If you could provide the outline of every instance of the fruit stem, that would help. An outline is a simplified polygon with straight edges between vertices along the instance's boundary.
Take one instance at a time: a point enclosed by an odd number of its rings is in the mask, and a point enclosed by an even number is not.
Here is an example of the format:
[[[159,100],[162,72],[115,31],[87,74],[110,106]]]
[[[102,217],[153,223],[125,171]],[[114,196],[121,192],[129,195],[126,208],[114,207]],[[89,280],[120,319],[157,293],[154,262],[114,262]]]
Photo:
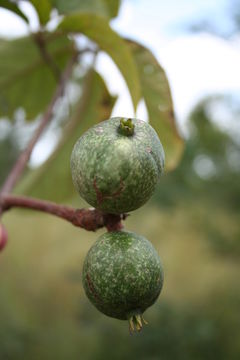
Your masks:
[[[74,225],[85,229],[89,231],[94,231],[105,226],[107,227],[108,231],[114,231],[121,230],[123,226],[120,220],[125,220],[128,215],[126,214],[115,215],[113,214],[105,214],[100,211],[96,209],[77,209],[67,206],[44,200],[29,197],[13,195],[0,195],[0,215],[14,207],[25,208],[40,211],[57,216],[66,220],[70,222]]]
[[[122,118],[120,119],[119,132],[123,135],[128,136],[132,136],[134,133],[134,129],[135,125],[133,123],[131,118]]]

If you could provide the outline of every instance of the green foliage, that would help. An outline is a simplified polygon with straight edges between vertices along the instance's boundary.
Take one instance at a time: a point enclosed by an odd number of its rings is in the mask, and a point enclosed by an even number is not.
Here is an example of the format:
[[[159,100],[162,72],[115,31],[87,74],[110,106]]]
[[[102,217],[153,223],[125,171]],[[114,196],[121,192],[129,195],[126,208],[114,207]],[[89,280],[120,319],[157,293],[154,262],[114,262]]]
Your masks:
[[[29,22],[28,19],[24,13],[20,10],[16,4],[9,0],[0,0],[0,7],[4,8],[11,11],[22,18],[24,21],[28,23]]]
[[[46,25],[50,18],[51,9],[56,9],[63,17],[56,32],[43,32],[43,27],[39,33],[23,38],[12,40],[0,39],[0,117],[4,116],[13,119],[15,111],[20,108],[24,110],[27,119],[32,121],[45,110],[54,92],[60,74],[74,50],[78,47],[72,34],[83,34],[96,44],[99,48],[111,57],[123,75],[130,93],[135,110],[140,99],[144,98],[148,110],[150,121],[158,133],[163,143],[166,153],[166,170],[176,167],[182,152],[183,143],[178,134],[173,116],[171,95],[165,73],[152,54],[145,48],[135,42],[127,42],[111,29],[109,19],[117,15],[121,0],[94,0],[88,1],[72,0],[68,1],[56,0],[31,0],[31,4],[35,7],[41,26]],[[9,2],[12,10],[24,16],[15,3]],[[0,6],[7,6],[8,1],[0,0]],[[71,116],[69,123],[74,120]],[[82,64],[81,57],[78,62]]]
[[[105,0],[106,5],[107,4],[109,11],[109,12],[112,17],[116,17],[118,13],[121,3],[121,0]]]
[[[51,1],[49,0],[30,0],[30,1],[36,10],[37,12],[40,23],[40,24],[44,25],[48,22],[50,18],[51,6]]]
[[[118,11],[120,3],[120,0],[67,0],[69,1],[61,0],[50,0],[55,8],[57,8],[60,14],[66,14],[77,11],[78,12],[89,12],[104,16],[108,18],[117,16]]]
[[[190,121],[190,138],[187,142],[183,156],[179,166],[171,173],[162,178],[161,185],[155,195],[154,201],[161,207],[169,210],[177,206],[183,202],[187,206],[191,206],[194,197],[196,203],[203,204],[204,209],[209,209],[200,215],[201,220],[198,226],[204,234],[204,237],[211,246],[220,254],[225,257],[236,258],[240,257],[239,227],[236,222],[240,212],[240,169],[238,160],[238,168],[232,165],[229,159],[232,153],[240,159],[240,146],[232,137],[218,128],[210,119],[207,105],[211,104],[211,100],[202,102],[193,112]],[[213,173],[202,177],[196,172],[196,165],[201,158],[210,160],[214,167]],[[222,218],[223,210],[228,211],[232,215],[227,219]],[[212,216],[208,213],[214,214],[215,221],[212,220]]]
[[[148,49],[133,41],[129,41],[129,46],[131,49],[138,67],[143,98],[145,101],[149,116],[149,122],[154,127],[158,134],[163,145],[166,157],[166,170],[173,169],[180,160],[183,148],[183,139],[179,136],[174,117],[173,107],[170,90],[167,78],[164,71],[152,53]]]
[[[236,333],[237,328],[240,324],[240,316],[236,314],[236,318],[228,318],[224,313],[225,306],[233,306],[236,312],[237,306],[233,298],[226,300],[226,295],[220,294],[223,303],[219,302],[216,295],[209,299],[210,303],[203,303],[193,306],[174,306],[170,303],[165,302],[159,305],[154,324],[152,328],[144,329],[144,334],[138,338],[128,339],[121,344],[107,326],[101,333],[99,342],[101,343],[93,358],[99,360],[104,360],[104,349],[109,348],[108,354],[109,358],[116,360],[125,358],[128,359],[131,353],[131,359],[146,360],[144,359],[189,360],[196,359],[200,360],[204,359],[209,360],[215,359],[224,360],[228,358],[232,360],[237,360],[239,355],[238,335]],[[226,328],[234,330],[226,334]],[[213,311],[214,306],[216,307]]]
[[[1,70],[0,75],[0,117],[6,116],[12,119],[14,112],[19,108],[24,108],[27,120],[33,120],[40,113],[45,110],[52,96],[57,84],[57,81],[51,69],[42,57],[41,53],[32,36],[21,38],[14,40],[6,40],[0,39],[0,66]],[[65,65],[67,61],[73,52],[73,43],[69,40],[67,36],[54,33],[43,35],[46,43],[46,48],[53,61],[61,71]]]
[[[81,33],[87,36],[90,40],[95,41],[97,45],[111,57],[118,67],[126,81],[131,95],[135,109],[140,99],[140,84],[136,66],[130,50],[122,38],[115,32],[111,28],[107,20],[100,16],[89,13],[75,13],[64,17],[58,28],[69,33]]]
[[[171,193],[168,191],[159,191],[159,204],[173,206],[184,198],[186,200],[191,199],[193,194],[197,199],[201,198],[207,201],[209,197],[216,200],[220,207],[227,207],[232,211],[236,210],[239,211],[240,187],[240,170],[231,165],[229,158],[230,153],[240,154],[240,147],[229,135],[218,128],[211,120],[208,114],[207,107],[210,101],[199,105],[194,111],[191,116],[190,123],[190,138],[186,145],[183,157],[179,166],[172,174],[168,174],[162,181],[162,187],[173,186],[173,180],[174,182],[175,193]],[[194,163],[203,156],[210,160],[214,165],[214,173],[202,179],[195,170]]]

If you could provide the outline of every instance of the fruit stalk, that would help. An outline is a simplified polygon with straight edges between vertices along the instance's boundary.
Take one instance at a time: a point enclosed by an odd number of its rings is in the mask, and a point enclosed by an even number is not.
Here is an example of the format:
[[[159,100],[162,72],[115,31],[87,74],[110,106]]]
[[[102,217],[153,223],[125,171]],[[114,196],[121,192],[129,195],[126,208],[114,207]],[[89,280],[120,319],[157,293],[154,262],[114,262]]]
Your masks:
[[[109,231],[118,230],[122,229],[123,226],[120,220],[124,220],[127,216],[126,214],[116,215],[109,214],[105,214],[100,211],[96,209],[76,209],[69,206],[62,205],[52,202],[29,197],[22,196],[6,195],[0,195],[0,209],[4,212],[9,210],[14,207],[26,208],[34,210],[40,211],[51,214],[66,220],[70,222],[75,226],[83,228],[89,231],[95,231],[98,229],[106,226]]]

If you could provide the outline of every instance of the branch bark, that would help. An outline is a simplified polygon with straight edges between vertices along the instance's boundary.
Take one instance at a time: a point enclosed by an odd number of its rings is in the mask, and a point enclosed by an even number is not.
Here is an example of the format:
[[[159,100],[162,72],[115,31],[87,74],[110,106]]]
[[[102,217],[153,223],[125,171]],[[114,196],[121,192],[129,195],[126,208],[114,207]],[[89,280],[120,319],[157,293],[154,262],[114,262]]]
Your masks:
[[[108,231],[112,231],[121,230],[123,227],[121,220],[124,220],[127,216],[127,214],[116,215],[114,214],[106,214],[96,209],[76,209],[69,206],[61,205],[52,202],[24,196],[6,195],[2,194],[0,197],[0,207],[3,213],[7,211],[14,207],[26,208],[43,212],[57,216],[70,222],[75,226],[80,227],[86,230],[91,231],[95,231],[100,228],[106,227]]]
[[[40,31],[36,33],[35,33],[32,35],[34,40],[36,43],[40,51],[42,57],[51,70],[56,80],[59,81],[61,74],[61,72],[54,60],[47,50],[46,47],[45,39],[44,38],[44,34]]]
[[[11,192],[21,175],[31,155],[33,149],[36,143],[42,134],[44,130],[52,118],[54,106],[59,98],[63,95],[66,84],[70,77],[72,73],[73,67],[77,59],[78,53],[76,53],[70,60],[65,69],[62,75],[56,90],[50,103],[44,115],[43,116],[39,126],[36,131],[25,150],[22,152],[14,165],[1,189],[0,194],[7,193]]]

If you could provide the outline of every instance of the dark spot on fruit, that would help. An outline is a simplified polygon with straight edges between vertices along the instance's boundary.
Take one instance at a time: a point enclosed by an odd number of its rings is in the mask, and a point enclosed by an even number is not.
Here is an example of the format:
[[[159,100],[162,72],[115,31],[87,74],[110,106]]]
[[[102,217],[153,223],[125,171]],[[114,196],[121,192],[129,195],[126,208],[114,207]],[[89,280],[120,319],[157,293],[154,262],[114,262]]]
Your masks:
[[[93,284],[93,282],[92,282],[89,274],[87,274],[86,277],[87,282],[89,290],[94,297],[97,302],[101,303],[101,300]]]
[[[121,178],[119,187],[114,193],[107,195],[108,194],[103,194],[99,189],[97,185],[97,180],[95,177],[93,184],[94,189],[95,189],[98,205],[101,205],[104,200],[109,199],[115,198],[119,196],[123,190],[124,188],[124,183]]]

